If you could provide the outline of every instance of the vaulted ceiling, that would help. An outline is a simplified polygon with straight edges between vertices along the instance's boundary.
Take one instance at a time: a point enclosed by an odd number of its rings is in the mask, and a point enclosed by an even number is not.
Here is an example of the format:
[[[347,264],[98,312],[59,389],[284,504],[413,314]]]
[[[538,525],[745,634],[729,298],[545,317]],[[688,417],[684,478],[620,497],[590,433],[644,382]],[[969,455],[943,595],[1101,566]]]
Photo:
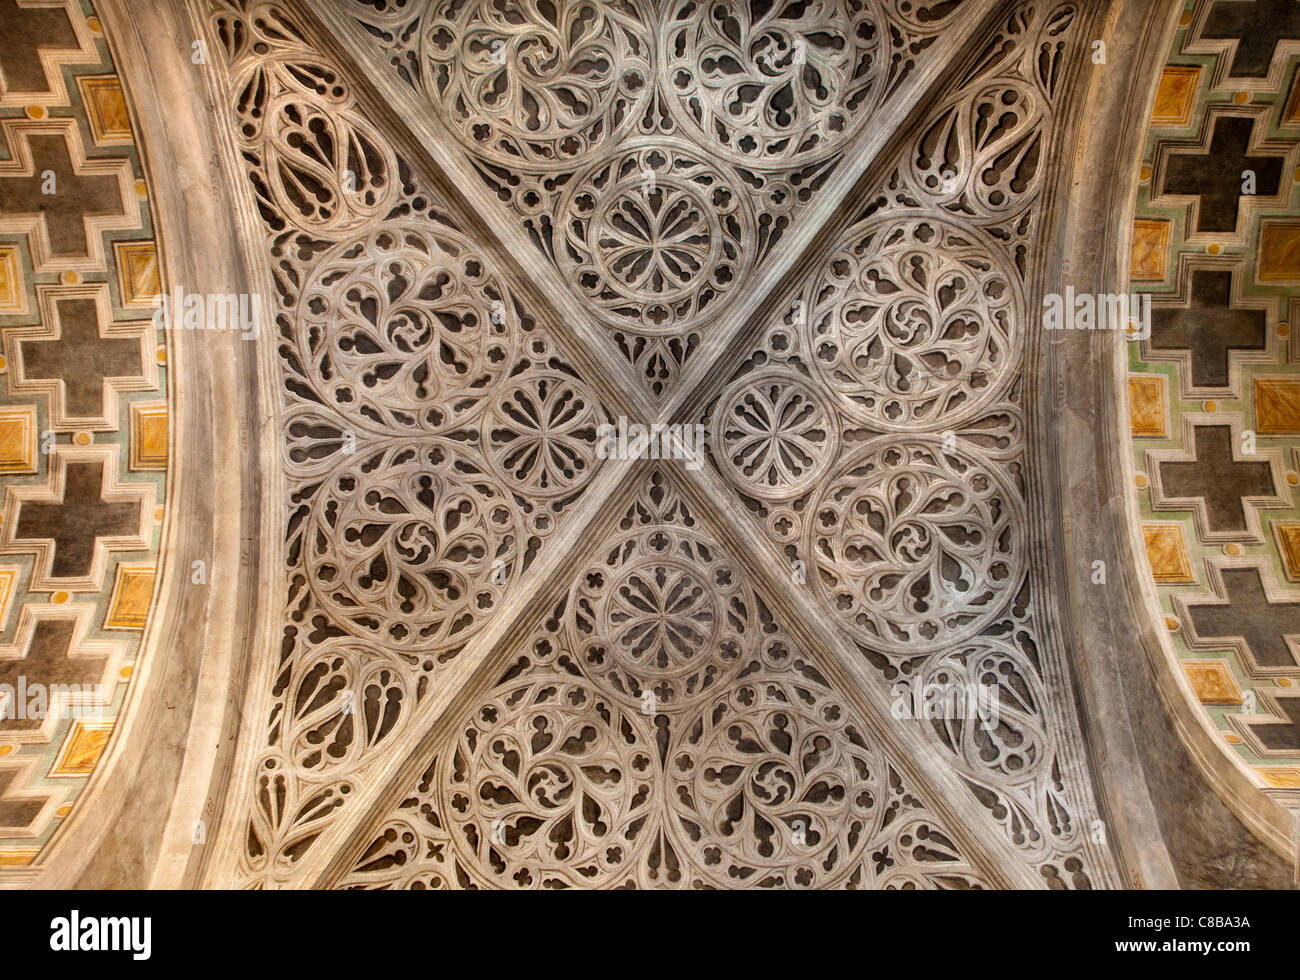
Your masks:
[[[0,719],[0,870],[10,883],[280,887],[1088,888],[1289,883],[1300,747],[1294,743],[1300,458],[1290,336],[1300,26],[1272,16],[1269,44],[1254,24],[1266,1],[843,0],[730,4],[674,0],[338,0],[322,5],[209,0],[154,4],[155,25],[120,0],[43,5],[1,0],[0,313],[7,385],[0,411],[0,681],[99,685],[82,706],[42,720]],[[1151,336],[1043,330],[1044,300],[1068,287],[1081,293],[1151,293]],[[163,296],[258,296],[266,314],[254,330],[215,330],[153,315]],[[997,712],[913,710],[923,690],[984,691]],[[607,431],[672,431],[655,454],[620,451]]]

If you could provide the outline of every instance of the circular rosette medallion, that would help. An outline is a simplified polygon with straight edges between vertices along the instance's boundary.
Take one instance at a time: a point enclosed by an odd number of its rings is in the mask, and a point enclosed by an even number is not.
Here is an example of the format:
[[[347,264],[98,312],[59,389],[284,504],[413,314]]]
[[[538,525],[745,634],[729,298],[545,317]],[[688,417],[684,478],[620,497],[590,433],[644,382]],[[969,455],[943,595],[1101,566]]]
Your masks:
[[[846,710],[818,686],[760,674],[714,698],[670,751],[668,797],[674,831],[682,835],[704,866],[699,870],[718,887],[827,887],[853,873],[866,843],[876,835],[883,820],[887,793],[885,765],[847,716]]]
[[[878,219],[859,227],[841,243],[805,295],[809,315],[803,320],[810,363],[852,416],[875,427],[891,431],[912,431],[919,427],[953,427],[969,419],[1001,392],[1019,361],[1019,310],[1015,277],[995,257],[995,251],[971,232],[937,218]]]
[[[616,542],[605,560],[589,566],[569,595],[568,614],[572,647],[588,676],[602,680],[620,700],[648,714],[677,708],[700,697],[733,673],[756,634],[753,597],[738,569],[726,562],[716,547],[675,528],[664,527],[644,532],[629,541]]]
[[[749,165],[782,164],[825,158],[853,137],[875,106],[883,67],[881,54],[883,22],[872,3],[855,0],[812,0],[804,3],[741,4],[676,0],[665,18],[662,77],[663,89],[675,96],[675,115],[692,136],[734,163]]]
[[[458,474],[440,448],[389,448],[376,453],[362,453],[317,491],[305,539],[307,571],[312,590],[337,623],[355,634],[396,650],[427,649],[465,640],[498,606],[510,578],[519,574],[524,537],[515,509],[504,493],[487,481]]]
[[[438,773],[439,811],[448,820],[456,855],[486,879],[506,887],[598,887],[619,884],[636,873],[638,853],[652,836],[653,784],[651,757],[637,745],[648,744],[638,721],[570,676],[548,674],[501,686],[462,729],[456,742],[441,758]]]
[[[303,287],[296,319],[300,360],[323,400],[363,428],[397,431],[429,430],[454,421],[471,409],[508,370],[518,330],[516,313],[507,291],[472,245],[447,231],[429,226],[392,224],[325,252]]]
[[[717,441],[716,457],[725,475],[739,488],[767,499],[795,496],[814,483],[832,462],[838,440],[838,422],[822,396],[802,380],[781,375],[746,377],[722,394],[710,425]]]
[[[977,634],[1002,610],[1023,579],[1024,517],[1018,495],[993,466],[964,451],[944,452],[938,439],[890,437],[873,441],[845,459],[821,492],[808,523],[806,551],[814,557],[819,573],[813,577],[827,602],[854,637],[873,649],[905,655],[946,649]]]
[[[633,124],[639,114],[637,106],[649,91],[647,27],[633,2],[616,5],[590,0],[556,3],[545,0],[471,0],[465,3],[431,5],[424,23],[421,48],[426,92],[457,134],[474,152],[510,167],[566,165],[585,158]]]
[[[751,208],[738,177],[729,169],[706,162],[690,150],[658,145],[614,157],[589,169],[573,182],[560,208],[568,248],[556,249],[570,281],[575,283],[607,325],[631,329],[639,334],[671,336],[696,323],[706,311],[713,313],[745,278],[752,263],[753,223]]]
[[[601,409],[596,399],[582,383],[564,371],[550,370],[528,374],[500,388],[483,420],[484,444],[492,468],[511,489],[529,498],[547,498],[576,491],[588,483],[595,470],[595,448]]]

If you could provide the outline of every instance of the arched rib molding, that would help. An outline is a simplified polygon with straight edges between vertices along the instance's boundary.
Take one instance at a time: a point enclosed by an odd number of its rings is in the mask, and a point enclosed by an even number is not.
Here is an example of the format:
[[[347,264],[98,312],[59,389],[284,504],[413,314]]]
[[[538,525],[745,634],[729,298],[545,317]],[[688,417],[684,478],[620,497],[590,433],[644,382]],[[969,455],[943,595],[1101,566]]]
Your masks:
[[[1044,404],[1055,461],[1060,512],[1057,530],[1067,624],[1104,800],[1134,887],[1288,887],[1294,846],[1289,813],[1260,790],[1210,730],[1159,622],[1159,609],[1143,550],[1129,446],[1125,340],[1115,332],[1061,333],[1047,349]],[[1059,292],[1071,284],[1077,293],[1114,294],[1126,289],[1137,181],[1150,110],[1182,3],[1177,0],[1115,0],[1106,23],[1106,66],[1097,66],[1087,97],[1060,239]],[[1109,570],[1106,588],[1091,583],[1092,563],[1101,560]]]
[[[170,339],[170,470],[157,593],[143,640],[141,662],[113,746],[64,827],[35,885],[48,888],[192,887],[221,814],[217,810],[232,761],[246,674],[273,638],[278,585],[265,576],[280,565],[263,554],[280,542],[270,504],[278,500],[273,415],[266,331],[257,342],[244,341],[236,331],[176,331]],[[163,282],[198,294],[259,292],[259,284],[250,281],[235,232],[238,204],[230,190],[236,183],[220,171],[214,109],[188,39],[200,37],[182,4],[101,0],[95,6],[104,23],[133,112],[158,224]],[[205,562],[206,585],[192,581],[196,561]]]

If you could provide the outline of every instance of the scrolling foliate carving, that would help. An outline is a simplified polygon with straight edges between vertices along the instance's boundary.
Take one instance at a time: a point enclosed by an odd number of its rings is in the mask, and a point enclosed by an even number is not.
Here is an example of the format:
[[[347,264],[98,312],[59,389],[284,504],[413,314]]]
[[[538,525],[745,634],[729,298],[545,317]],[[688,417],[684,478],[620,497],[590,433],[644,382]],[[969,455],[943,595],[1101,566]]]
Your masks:
[[[757,591],[661,473],[653,472],[597,553],[604,556],[579,573],[567,594],[521,648],[495,686],[455,723],[411,791],[368,840],[342,886],[436,888],[792,887],[971,888],[988,884],[955,835],[889,757],[816,663],[782,629]]]
[[[939,439],[888,437],[870,442],[844,460],[815,496],[804,550],[814,559],[819,590],[842,623],[865,645],[904,655],[938,651],[977,635],[997,613],[1025,572],[1024,513],[1016,492],[999,469],[964,446],[945,450]]]
[[[941,656],[925,659],[919,667],[916,681],[922,685],[937,684],[943,689],[957,683],[996,691],[999,727],[990,735],[975,712],[955,718],[935,719],[935,733],[949,750],[961,756],[968,772],[989,771],[1008,781],[1021,782],[1040,777],[1051,757],[1052,738],[1042,711],[1048,700],[1042,679],[1033,669],[1033,660],[1012,643],[988,637],[977,637],[968,642],[951,645]]]
[[[293,664],[287,682],[288,698],[284,742],[292,765],[303,771],[327,771],[341,775],[356,768],[364,756],[392,733],[405,709],[422,694],[428,677],[415,675],[399,655],[368,643],[347,638],[327,641]]]
[[[1021,311],[1018,278],[989,241],[954,224],[926,216],[869,221],[853,228],[802,298],[811,365],[849,413],[874,429],[912,432],[919,426],[942,429],[957,427],[1002,393],[1017,365]]]
[[[1073,59],[1083,57],[1075,4],[1023,4],[983,40],[955,92],[918,123],[876,192],[863,194],[858,218],[827,244],[820,263],[788,297],[704,415],[713,465],[743,499],[788,560],[799,564],[824,614],[881,674],[901,712],[946,754],[988,813],[1050,887],[1085,887],[1111,880],[1110,857],[1087,837],[1098,820],[1075,722],[1047,697],[1069,676],[1058,646],[1045,639],[1033,583],[1023,375],[1032,322],[1026,278],[1050,138],[1051,108]],[[976,710],[916,715],[914,691],[980,691],[997,705],[996,723],[986,723]]]
[[[1051,107],[1064,77],[1067,46],[1078,18],[1078,7],[1070,3],[1036,9],[1027,5],[1016,10],[997,34],[989,40],[955,97],[934,113],[925,125],[901,174],[923,200],[979,223],[1006,217],[1023,209],[1035,196],[1041,184],[1044,151],[1050,139]]]
[[[246,157],[260,165],[250,173],[262,217],[278,227],[289,225],[309,233],[325,235],[347,233],[389,213],[398,194],[397,163],[384,138],[356,110],[354,99],[336,69],[313,58],[310,51],[285,51],[282,57],[253,58],[234,79],[237,137]],[[283,26],[289,22],[277,15],[275,22]]]
[[[338,63],[290,13],[273,5],[219,2],[209,10],[213,47],[224,54],[232,134],[263,228],[284,403],[282,460],[287,478],[288,615],[273,685],[262,697],[265,747],[252,773],[238,880],[269,886],[287,880],[390,742],[408,726],[439,674],[492,615],[595,474],[597,426],[608,417],[603,406],[489,255],[469,240],[397,149],[378,131]]]
[[[578,3],[360,0],[349,6],[357,31],[386,57],[401,80],[424,99],[457,139],[486,185],[590,307],[653,396],[664,396],[701,344],[705,332],[729,306],[844,157],[872,116],[891,101],[961,4],[952,1],[805,0],[790,4],[582,0]]]

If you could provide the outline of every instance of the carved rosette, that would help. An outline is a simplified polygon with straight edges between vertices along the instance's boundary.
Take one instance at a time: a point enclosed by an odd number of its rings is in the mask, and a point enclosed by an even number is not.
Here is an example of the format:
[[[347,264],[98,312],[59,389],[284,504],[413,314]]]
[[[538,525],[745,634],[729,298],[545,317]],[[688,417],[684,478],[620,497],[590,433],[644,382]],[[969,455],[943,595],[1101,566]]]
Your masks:
[[[530,372],[497,387],[481,425],[489,463],[505,485],[524,499],[547,500],[580,492],[592,476],[594,448],[602,418],[600,404],[587,387],[568,370],[547,367]]]
[[[512,365],[521,330],[508,292],[475,248],[453,231],[426,224],[384,223],[331,249],[313,266],[296,310],[298,355],[316,389],[327,395],[327,403],[359,428],[397,431],[437,429],[457,421],[503,378]]]
[[[889,778],[894,775],[878,751],[874,751],[828,692],[779,675],[752,675],[713,701],[671,751],[668,772],[671,794],[679,801],[676,828],[703,858],[703,872],[717,888],[736,885],[804,887],[843,885],[851,875],[860,874],[870,846],[887,855],[891,844],[886,829],[898,814],[899,804],[891,800]]]
[[[714,417],[715,454],[719,464],[735,484],[758,496],[794,497],[810,487],[824,474],[835,458],[840,427],[824,396],[810,383],[780,372],[773,372],[746,378],[728,388],[720,399]]]
[[[487,482],[467,480],[457,473],[450,455],[440,448],[407,448],[397,443],[373,454],[361,451],[354,465],[341,468],[317,493],[307,532],[306,572],[315,597],[332,620],[349,631],[393,649],[428,649],[464,640],[500,602],[505,582],[517,573],[525,531],[507,496]]]
[[[700,316],[723,304],[728,292],[746,279],[752,258],[743,247],[752,238],[754,221],[747,196],[735,193],[736,175],[702,160],[687,147],[658,142],[593,166],[574,179],[561,207],[568,216],[562,266],[608,324],[654,335],[675,336],[699,324]]]
[[[818,574],[812,577],[840,622],[867,646],[898,655],[937,652],[979,634],[1001,610],[1023,578],[1025,561],[1024,518],[1021,500],[996,468],[967,449],[945,451],[940,440],[884,438],[868,444],[840,464],[829,483],[815,498],[804,551],[814,557]]]
[[[598,678],[622,701],[652,708],[694,702],[736,670],[743,651],[755,636],[754,607],[743,575],[733,563],[723,561],[715,544],[675,529],[652,528],[630,538],[620,547],[611,541],[607,559],[591,565],[570,593],[568,624],[571,649],[589,674]]]
[[[918,216],[865,222],[848,233],[799,301],[811,365],[848,414],[874,429],[901,432],[956,429],[1003,393],[1020,362],[1023,303],[1019,296],[1019,280],[997,249],[977,233],[945,220]]]
[[[757,166],[825,158],[852,140],[875,106],[884,75],[886,19],[873,3],[818,0],[804,4],[722,4],[680,0],[670,5],[663,20],[660,71],[663,90],[672,94],[677,121],[693,140],[735,164]]]
[[[436,770],[439,812],[446,814],[457,862],[506,887],[581,887],[618,876],[637,866],[651,835],[647,822],[654,808],[652,774],[645,735],[631,735],[645,724],[574,678],[555,674],[534,674],[499,689],[491,700],[480,705]]]
[[[419,64],[425,95],[467,148],[497,165],[513,167],[522,163],[554,170],[575,165],[620,142],[650,90],[650,53],[646,34],[647,16],[637,3],[610,4],[591,0],[558,4],[529,0],[506,4],[477,0],[467,3],[431,3],[418,23]]]

